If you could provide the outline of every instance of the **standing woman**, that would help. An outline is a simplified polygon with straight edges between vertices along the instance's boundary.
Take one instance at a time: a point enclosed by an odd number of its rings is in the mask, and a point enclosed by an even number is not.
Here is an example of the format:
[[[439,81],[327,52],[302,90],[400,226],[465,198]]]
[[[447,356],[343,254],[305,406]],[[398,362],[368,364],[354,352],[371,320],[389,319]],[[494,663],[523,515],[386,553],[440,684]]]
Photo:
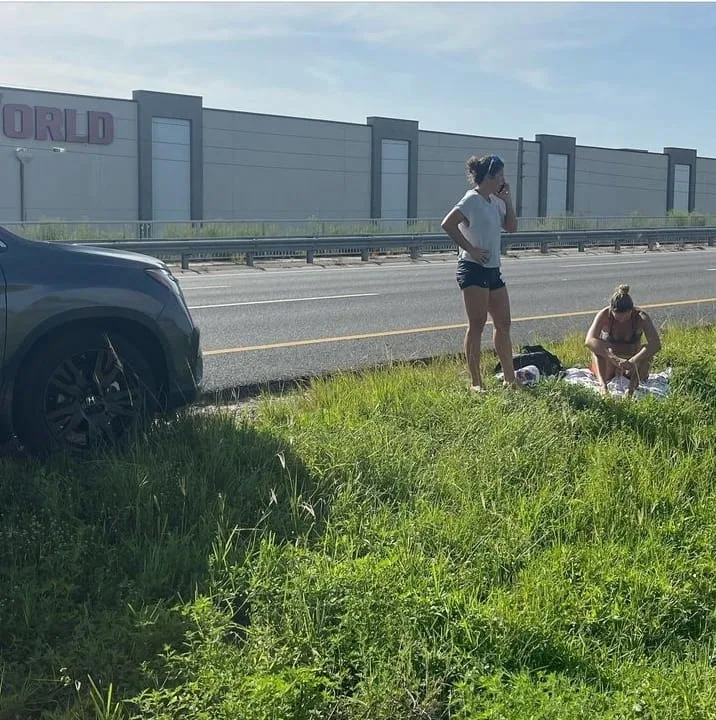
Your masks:
[[[518,224],[510,193],[510,187],[504,177],[504,163],[496,154],[481,157],[471,156],[467,162],[468,180],[474,185],[445,217],[440,226],[460,248],[456,278],[462,292],[468,319],[468,326],[465,338],[465,353],[471,377],[471,389],[478,392],[483,389],[480,365],[481,337],[489,313],[493,321],[493,343],[504,372],[504,384],[511,387],[515,384],[510,333],[511,318],[508,292],[500,272],[501,246],[501,231],[516,232]]]

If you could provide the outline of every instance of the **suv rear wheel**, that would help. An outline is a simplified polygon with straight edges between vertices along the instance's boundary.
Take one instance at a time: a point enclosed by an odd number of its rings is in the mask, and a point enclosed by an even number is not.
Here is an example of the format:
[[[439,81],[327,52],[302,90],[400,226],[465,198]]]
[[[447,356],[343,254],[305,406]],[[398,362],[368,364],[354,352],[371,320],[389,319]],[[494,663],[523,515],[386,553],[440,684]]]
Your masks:
[[[124,439],[145,420],[156,406],[157,382],[149,364],[137,347],[120,334],[104,333],[96,329],[80,330],[76,329],[53,337],[32,353],[19,379],[16,394],[14,426],[21,443],[30,451],[42,454],[62,448],[74,451],[82,451],[115,445]]]

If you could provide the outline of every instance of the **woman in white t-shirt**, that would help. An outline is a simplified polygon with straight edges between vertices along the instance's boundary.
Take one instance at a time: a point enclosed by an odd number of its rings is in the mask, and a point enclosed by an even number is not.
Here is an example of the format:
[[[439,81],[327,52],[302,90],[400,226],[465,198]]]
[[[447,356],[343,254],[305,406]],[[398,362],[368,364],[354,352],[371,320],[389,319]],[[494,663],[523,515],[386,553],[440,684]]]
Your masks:
[[[515,232],[518,225],[510,194],[510,187],[504,177],[504,163],[496,154],[481,157],[471,156],[467,162],[468,179],[474,185],[445,217],[441,226],[449,236],[460,248],[456,278],[462,292],[468,319],[468,326],[465,338],[465,353],[471,377],[471,389],[480,392],[483,388],[480,366],[481,337],[489,313],[493,321],[493,343],[504,372],[504,385],[515,386],[515,381],[512,361],[512,347],[510,335],[511,318],[508,292],[500,273],[501,231]]]

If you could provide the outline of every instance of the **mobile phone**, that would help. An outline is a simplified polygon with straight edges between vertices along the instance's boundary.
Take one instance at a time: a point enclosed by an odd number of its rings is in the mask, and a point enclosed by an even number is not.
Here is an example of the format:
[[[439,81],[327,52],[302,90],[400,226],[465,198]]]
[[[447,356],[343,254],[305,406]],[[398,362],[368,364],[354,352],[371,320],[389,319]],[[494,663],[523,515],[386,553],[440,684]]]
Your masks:
[[[505,183],[502,183],[498,190],[498,192],[502,192],[503,191],[505,187]]]

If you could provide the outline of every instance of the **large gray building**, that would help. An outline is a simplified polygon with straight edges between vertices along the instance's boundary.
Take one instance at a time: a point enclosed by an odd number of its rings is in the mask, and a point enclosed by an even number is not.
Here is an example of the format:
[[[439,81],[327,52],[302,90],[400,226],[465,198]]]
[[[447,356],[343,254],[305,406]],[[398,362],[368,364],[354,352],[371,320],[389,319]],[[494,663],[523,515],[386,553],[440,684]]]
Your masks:
[[[0,144],[0,221],[77,220],[164,220],[352,218],[441,218],[466,188],[465,161],[470,154],[498,153],[504,159],[520,216],[529,217],[569,214],[588,216],[662,216],[672,209],[716,213],[716,159],[697,157],[697,150],[667,147],[663,153],[579,146],[574,137],[536,135],[534,140],[485,137],[421,130],[417,121],[369,116],[365,125],[206,108],[201,97],[135,90],[131,100],[94,97],[1,87],[2,133]]]

